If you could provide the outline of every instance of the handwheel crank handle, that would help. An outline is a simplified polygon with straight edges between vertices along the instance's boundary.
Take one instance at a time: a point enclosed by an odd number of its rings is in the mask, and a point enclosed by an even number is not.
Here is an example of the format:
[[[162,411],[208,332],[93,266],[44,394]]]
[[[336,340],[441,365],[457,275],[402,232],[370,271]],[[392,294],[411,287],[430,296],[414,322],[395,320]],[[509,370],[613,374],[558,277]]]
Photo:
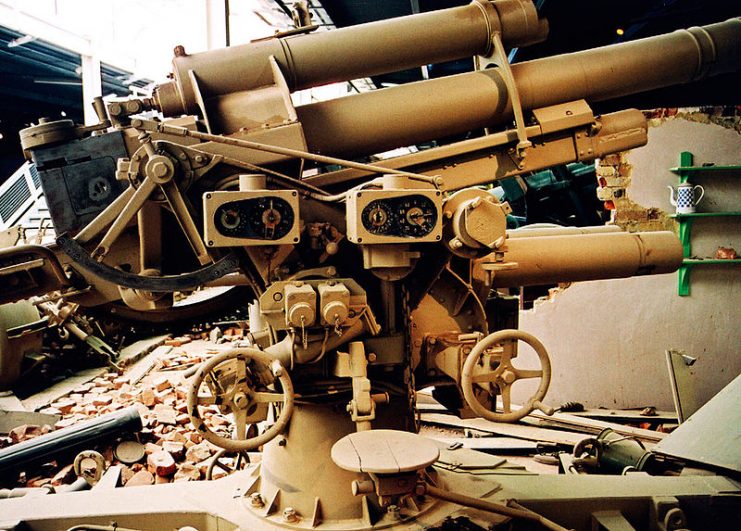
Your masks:
[[[417,484],[416,494],[421,495],[428,495],[435,498],[465,506],[498,514],[504,516],[529,520],[541,524],[544,528],[555,531],[568,531],[568,529],[561,526],[543,516],[520,505],[513,501],[508,502],[512,505],[512,507],[468,496],[438,488],[423,482]]]
[[[539,410],[544,414],[550,416],[554,414],[556,410],[552,407],[545,404],[538,400],[537,400],[532,403],[534,409],[538,409]]]

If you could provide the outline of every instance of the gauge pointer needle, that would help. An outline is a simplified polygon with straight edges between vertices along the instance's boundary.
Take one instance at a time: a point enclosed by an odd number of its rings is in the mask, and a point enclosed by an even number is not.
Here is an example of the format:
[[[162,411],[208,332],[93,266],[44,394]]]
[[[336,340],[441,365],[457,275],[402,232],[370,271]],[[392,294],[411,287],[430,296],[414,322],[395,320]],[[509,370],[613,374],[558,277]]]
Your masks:
[[[265,239],[273,239],[275,224],[272,219],[273,213],[273,201],[271,198],[268,211],[269,212],[268,217],[267,223],[265,225]]]

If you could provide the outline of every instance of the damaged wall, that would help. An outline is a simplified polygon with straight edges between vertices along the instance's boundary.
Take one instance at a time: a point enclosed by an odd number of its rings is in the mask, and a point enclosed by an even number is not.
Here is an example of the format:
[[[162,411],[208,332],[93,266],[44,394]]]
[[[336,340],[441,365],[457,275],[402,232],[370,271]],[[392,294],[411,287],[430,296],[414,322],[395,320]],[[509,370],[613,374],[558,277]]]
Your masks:
[[[691,296],[677,296],[677,274],[579,283],[557,293],[554,298],[520,314],[520,327],[540,338],[551,353],[554,377],[547,398],[549,404],[579,401],[590,407],[624,408],[651,405],[664,409],[674,409],[664,354],[665,349],[680,349],[699,359],[693,368],[698,397],[704,403],[741,372],[741,356],[737,353],[741,339],[741,267],[730,265],[695,267],[691,277]],[[651,119],[648,146],[600,162],[597,175],[603,177],[601,199],[614,199],[613,221],[629,231],[675,229],[667,185],[677,186],[678,178],[668,168],[678,166],[680,151],[692,151],[696,166],[711,162],[720,165],[741,165],[741,135],[738,130],[738,117],[721,125],[710,122],[708,115],[679,113],[675,116]],[[712,257],[719,246],[741,249],[741,225],[738,218],[697,219],[693,227],[692,254],[699,257]],[[740,174],[723,178],[705,177],[689,181],[705,186],[706,195],[697,211],[740,211]],[[523,395],[515,392],[514,400]]]

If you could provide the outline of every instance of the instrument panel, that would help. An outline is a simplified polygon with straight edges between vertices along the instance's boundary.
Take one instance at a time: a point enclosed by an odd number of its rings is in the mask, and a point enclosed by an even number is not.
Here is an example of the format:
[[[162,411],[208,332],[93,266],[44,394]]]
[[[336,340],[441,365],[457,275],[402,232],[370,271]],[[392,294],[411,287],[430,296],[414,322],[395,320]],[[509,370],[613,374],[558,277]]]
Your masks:
[[[288,190],[257,190],[255,191],[234,191],[212,192],[204,194],[204,239],[209,247],[274,245],[298,243],[299,239],[299,225],[298,196],[297,192]]]
[[[442,193],[435,190],[385,190],[365,190],[355,191],[347,196],[348,240],[360,244],[421,242],[439,241],[441,237],[441,221]]]

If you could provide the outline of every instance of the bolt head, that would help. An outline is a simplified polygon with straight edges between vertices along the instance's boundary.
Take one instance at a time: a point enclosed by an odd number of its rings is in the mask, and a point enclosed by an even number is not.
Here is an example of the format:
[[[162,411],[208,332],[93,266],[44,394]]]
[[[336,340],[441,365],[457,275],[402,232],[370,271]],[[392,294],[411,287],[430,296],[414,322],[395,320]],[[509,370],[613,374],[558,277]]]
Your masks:
[[[287,522],[295,522],[299,520],[299,517],[294,508],[290,507],[286,507],[283,512],[283,519]]]
[[[157,162],[152,166],[152,170],[155,176],[159,177],[163,177],[167,175],[168,171],[168,169],[166,165],[162,162]]]
[[[396,520],[400,520],[401,518],[400,508],[396,505],[389,505],[387,508],[387,512],[391,518],[395,519]]]
[[[250,502],[251,506],[259,508],[264,506],[264,502],[262,497],[260,493],[253,493],[250,497]]]

